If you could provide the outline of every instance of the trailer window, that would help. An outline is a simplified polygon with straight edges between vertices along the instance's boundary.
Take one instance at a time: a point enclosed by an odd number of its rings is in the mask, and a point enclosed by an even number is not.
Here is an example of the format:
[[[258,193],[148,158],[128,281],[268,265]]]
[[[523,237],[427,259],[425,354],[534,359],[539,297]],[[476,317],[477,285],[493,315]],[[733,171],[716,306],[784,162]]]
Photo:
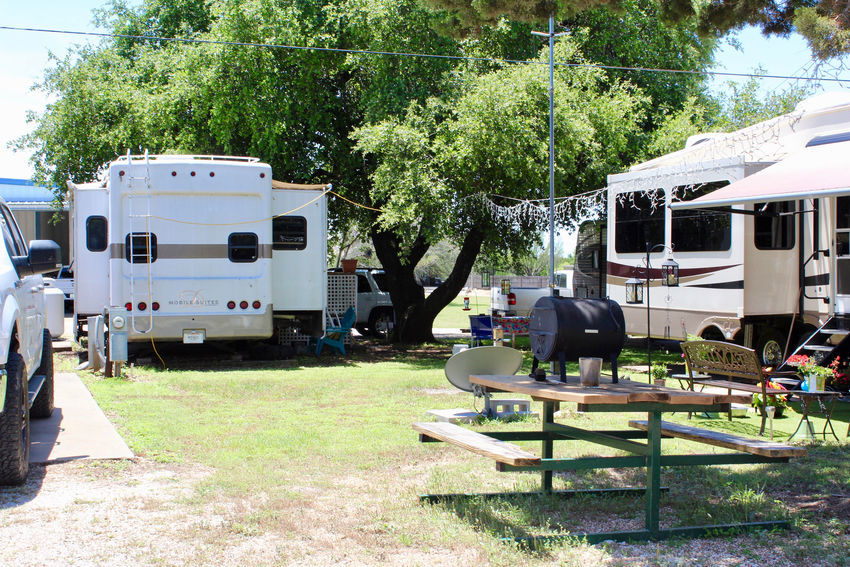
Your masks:
[[[278,216],[273,219],[273,250],[302,250],[306,248],[307,242],[307,222],[305,217],[297,216]]]
[[[777,216],[781,213],[793,213],[796,209],[793,201],[784,201],[770,203],[766,205],[763,203],[755,204],[754,209],[757,213],[754,219],[754,243],[757,249],[764,250],[789,250],[795,247],[795,219],[794,215]]]
[[[664,203],[658,203],[653,206],[653,201],[645,192],[639,191],[616,197],[615,207],[615,251],[621,253],[646,252],[646,242],[653,244],[664,242]]]
[[[850,197],[836,197],[836,228],[841,229],[846,229],[850,228]]]
[[[125,259],[133,264],[138,263],[151,263],[156,261],[157,257],[157,239],[156,234],[152,233],[134,232],[126,235],[125,240]]]
[[[91,216],[86,219],[86,247],[88,251],[99,252],[106,250],[108,242],[107,237],[107,219],[103,216]]]
[[[258,257],[258,236],[254,233],[231,233],[228,238],[228,250],[230,262],[245,263],[255,262]]]
[[[731,248],[731,212],[731,208],[725,206],[722,211],[697,209],[677,211],[672,212],[672,245],[674,252],[694,252],[725,251]],[[728,180],[702,184],[698,189],[686,191],[688,200],[692,200],[729,184]],[[684,187],[676,187],[673,191],[674,195],[682,197],[685,193]]]

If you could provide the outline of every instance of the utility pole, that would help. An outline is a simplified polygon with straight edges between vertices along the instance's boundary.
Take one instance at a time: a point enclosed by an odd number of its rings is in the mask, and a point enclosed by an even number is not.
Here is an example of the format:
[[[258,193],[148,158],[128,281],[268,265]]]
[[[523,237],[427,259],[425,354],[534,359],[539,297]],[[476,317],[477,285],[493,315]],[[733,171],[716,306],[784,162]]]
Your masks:
[[[554,145],[554,39],[569,32],[554,33],[554,13],[549,16],[549,33],[531,31],[533,35],[548,37],[549,43],[549,248],[550,296],[555,294],[555,277],[554,273],[555,263],[555,230],[554,215],[555,211],[554,196],[555,192],[554,173],[555,150]]]

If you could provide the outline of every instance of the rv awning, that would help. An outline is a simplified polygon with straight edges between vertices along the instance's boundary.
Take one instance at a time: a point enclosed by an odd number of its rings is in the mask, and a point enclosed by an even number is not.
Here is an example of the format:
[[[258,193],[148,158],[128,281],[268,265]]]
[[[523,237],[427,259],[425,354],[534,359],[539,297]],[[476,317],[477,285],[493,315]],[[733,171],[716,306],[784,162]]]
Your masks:
[[[272,180],[272,185],[273,189],[283,189],[306,190],[323,190],[330,187],[330,184],[317,184],[311,185],[288,183],[275,180]]]
[[[673,210],[727,206],[748,203],[761,203],[832,196],[850,195],[850,141],[809,147],[752,175],[693,200],[670,204]]]

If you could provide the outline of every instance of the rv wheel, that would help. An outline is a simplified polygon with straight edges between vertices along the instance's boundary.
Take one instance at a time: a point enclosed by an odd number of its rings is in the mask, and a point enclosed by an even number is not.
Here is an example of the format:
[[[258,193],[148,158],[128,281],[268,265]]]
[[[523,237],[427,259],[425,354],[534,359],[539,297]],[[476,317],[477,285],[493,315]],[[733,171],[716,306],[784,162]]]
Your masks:
[[[765,366],[771,366],[775,367],[782,363],[783,353],[784,349],[782,339],[779,333],[772,329],[765,329],[760,333],[757,341],[756,352]]]

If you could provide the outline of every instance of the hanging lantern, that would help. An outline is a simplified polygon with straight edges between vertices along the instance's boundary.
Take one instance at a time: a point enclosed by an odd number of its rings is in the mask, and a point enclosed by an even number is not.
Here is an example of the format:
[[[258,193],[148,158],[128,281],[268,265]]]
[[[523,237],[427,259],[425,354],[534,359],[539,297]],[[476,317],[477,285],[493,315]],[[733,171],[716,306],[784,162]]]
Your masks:
[[[662,285],[669,287],[677,287],[679,284],[679,266],[677,262],[671,258],[666,258],[661,267],[661,273]]]
[[[633,276],[625,282],[626,298],[626,304],[643,304],[643,297],[644,289],[643,291],[644,281]]]

